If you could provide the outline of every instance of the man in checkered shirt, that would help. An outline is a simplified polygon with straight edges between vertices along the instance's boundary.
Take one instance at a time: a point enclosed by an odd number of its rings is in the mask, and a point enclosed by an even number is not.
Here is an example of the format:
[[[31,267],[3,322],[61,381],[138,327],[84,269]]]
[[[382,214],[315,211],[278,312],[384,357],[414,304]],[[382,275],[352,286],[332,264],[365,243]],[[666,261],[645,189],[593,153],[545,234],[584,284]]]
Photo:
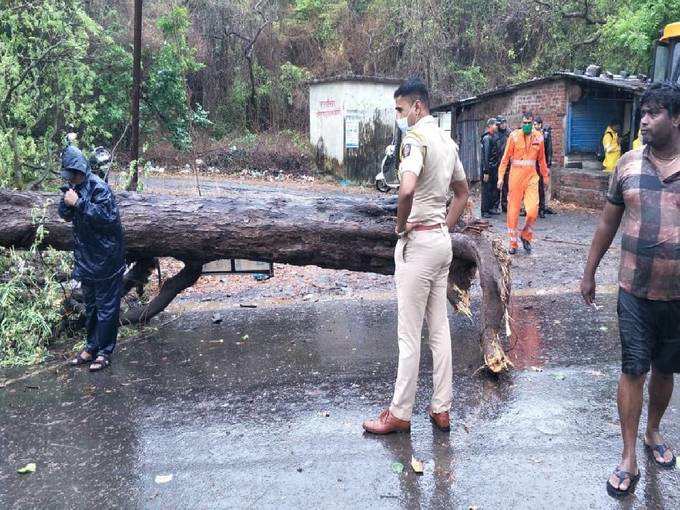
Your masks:
[[[650,369],[648,418],[644,439],[645,448],[655,463],[662,467],[674,467],[675,456],[660,434],[659,426],[672,394],[674,373],[680,372],[680,89],[679,85],[657,83],[650,86],[641,99],[641,132],[645,146],[627,153],[619,160],[611,179],[605,207],[591,246],[581,285],[581,292],[587,304],[592,304],[595,298],[595,273],[600,260],[608,249],[620,225],[622,232],[618,304],[617,309],[622,350],[622,373],[619,380],[617,401],[623,441],[622,460],[607,482],[607,492],[614,497],[623,497],[633,492],[640,477],[636,456],[636,441],[643,400],[643,390],[647,373]]]

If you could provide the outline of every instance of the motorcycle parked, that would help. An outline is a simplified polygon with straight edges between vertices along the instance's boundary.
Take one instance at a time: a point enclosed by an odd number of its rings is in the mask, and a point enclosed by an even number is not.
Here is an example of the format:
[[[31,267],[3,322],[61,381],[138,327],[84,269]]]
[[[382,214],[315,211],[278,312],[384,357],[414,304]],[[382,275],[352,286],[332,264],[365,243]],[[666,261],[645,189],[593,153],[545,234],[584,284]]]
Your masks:
[[[102,146],[96,146],[90,152],[90,156],[88,160],[92,171],[106,182],[108,183],[108,178],[112,163],[112,154],[108,149]],[[73,145],[77,144],[77,134],[73,132],[69,132],[66,136],[66,145]]]
[[[375,177],[375,183],[378,190],[385,193],[399,189],[398,169],[400,161],[400,154],[399,150],[402,136],[401,131],[395,126],[394,136],[391,144],[386,147],[384,156],[381,165],[381,171]]]

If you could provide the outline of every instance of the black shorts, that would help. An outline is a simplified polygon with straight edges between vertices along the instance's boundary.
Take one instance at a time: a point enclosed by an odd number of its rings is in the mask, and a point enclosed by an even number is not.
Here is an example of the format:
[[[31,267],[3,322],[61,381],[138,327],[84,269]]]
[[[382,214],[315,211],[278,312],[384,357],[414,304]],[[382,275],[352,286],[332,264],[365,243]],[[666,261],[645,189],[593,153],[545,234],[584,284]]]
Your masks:
[[[619,288],[617,309],[622,350],[622,372],[631,375],[642,375],[649,371],[651,365],[662,373],[675,373],[680,372],[680,300],[672,301],[655,301],[639,298]]]

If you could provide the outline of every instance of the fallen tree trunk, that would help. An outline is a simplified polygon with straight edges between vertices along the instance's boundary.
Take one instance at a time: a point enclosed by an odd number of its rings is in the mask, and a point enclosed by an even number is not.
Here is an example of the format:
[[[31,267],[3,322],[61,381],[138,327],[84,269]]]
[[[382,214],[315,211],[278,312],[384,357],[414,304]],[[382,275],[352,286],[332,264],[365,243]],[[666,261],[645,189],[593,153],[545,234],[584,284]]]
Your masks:
[[[300,192],[260,190],[250,188],[227,191],[224,196],[199,198],[119,192],[117,198],[125,233],[128,261],[144,261],[140,276],[146,276],[150,259],[156,257],[172,257],[185,262],[185,268],[162,287],[158,296],[143,310],[129,312],[125,318],[130,322],[146,321],[165,307],[177,293],[194,283],[199,276],[201,263],[224,258],[254,259],[297,265],[315,265],[327,268],[390,274],[394,272],[393,252],[396,239],[394,232],[396,197],[361,197],[338,194],[323,196]],[[448,297],[455,309],[470,314],[468,292],[475,275],[479,271],[482,294],[482,348],[487,368],[496,373],[506,370],[509,364],[500,343],[499,336],[505,324],[510,285],[507,259],[496,240],[477,223],[471,223],[451,235],[454,256],[450,278]],[[45,210],[44,225],[48,232],[43,243],[60,250],[70,250],[72,246],[71,226],[57,216],[58,194],[0,190],[0,246],[22,248],[30,247],[37,229],[32,220],[36,210]]]

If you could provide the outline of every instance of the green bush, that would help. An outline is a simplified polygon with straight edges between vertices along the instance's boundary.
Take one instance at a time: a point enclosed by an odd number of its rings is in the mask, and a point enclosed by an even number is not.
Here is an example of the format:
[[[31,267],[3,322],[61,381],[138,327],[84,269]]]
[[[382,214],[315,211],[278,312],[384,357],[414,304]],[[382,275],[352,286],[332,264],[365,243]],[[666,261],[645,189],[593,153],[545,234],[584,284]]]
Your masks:
[[[34,221],[38,226],[35,242],[28,251],[22,251],[2,249],[0,253],[0,366],[23,365],[37,363],[45,359],[48,345],[54,338],[62,319],[63,304],[67,293],[58,280],[58,274],[68,274],[72,265],[72,257],[69,253],[61,252],[50,249],[41,252],[38,247],[47,232],[43,226],[44,212],[34,214]]]

